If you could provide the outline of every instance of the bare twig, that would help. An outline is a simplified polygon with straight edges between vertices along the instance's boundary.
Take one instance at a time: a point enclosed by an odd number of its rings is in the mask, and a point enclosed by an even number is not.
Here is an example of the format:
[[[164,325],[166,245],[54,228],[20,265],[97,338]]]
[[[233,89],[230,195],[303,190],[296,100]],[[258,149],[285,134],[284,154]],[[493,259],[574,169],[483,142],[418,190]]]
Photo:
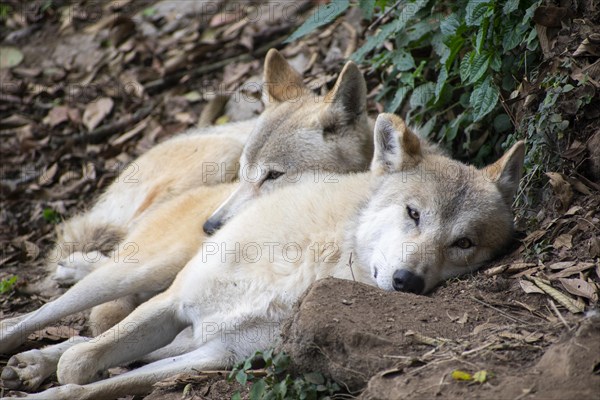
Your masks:
[[[251,53],[246,53],[215,62],[207,65],[203,65],[195,69],[189,70],[185,70],[174,72],[162,78],[149,82],[144,86],[144,90],[149,93],[157,92],[165,87],[177,82],[184,76],[189,74],[191,78],[201,75],[223,68],[229,64],[255,60],[255,58],[264,56],[270,48],[275,47],[283,42],[288,35],[277,38],[260,47]]]
[[[569,331],[572,329],[565,319],[564,318],[558,309],[556,305],[552,299],[548,299],[548,301],[550,304],[551,308],[555,314],[556,314],[559,319],[565,326]]]
[[[52,139],[54,143],[63,144],[71,141],[77,144],[80,143],[89,143],[94,144],[102,142],[106,139],[114,134],[119,132],[130,126],[139,122],[150,114],[154,108],[154,104],[151,103],[135,112],[134,114],[121,118],[111,123],[102,126],[90,132],[81,132],[73,136],[73,138],[68,138],[56,137]]]
[[[350,255],[348,264],[347,264],[351,272],[353,281],[356,282],[356,281],[352,266],[353,263],[352,258],[352,253],[351,251]]]
[[[376,26],[380,24],[382,20],[388,16],[391,12],[401,4],[402,0],[399,0],[394,4],[387,10],[381,15],[371,24],[368,26],[367,30],[371,30]]]
[[[526,325],[530,325],[531,324],[527,322],[518,318],[514,317],[500,309],[485,302],[473,296],[470,296],[471,298],[472,299],[479,303],[496,311],[505,317],[515,322],[518,322]]]

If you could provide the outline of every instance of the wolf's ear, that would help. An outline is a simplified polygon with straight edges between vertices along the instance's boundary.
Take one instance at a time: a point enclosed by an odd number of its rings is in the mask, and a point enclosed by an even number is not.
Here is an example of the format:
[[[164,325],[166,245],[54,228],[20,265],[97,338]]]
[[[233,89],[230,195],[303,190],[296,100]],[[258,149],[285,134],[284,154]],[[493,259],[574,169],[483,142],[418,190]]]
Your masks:
[[[407,128],[403,120],[397,116],[392,114],[380,114],[377,119],[375,124],[374,143],[374,155],[371,167],[372,174],[381,175],[396,172],[410,166],[414,166],[420,162],[422,158],[420,139],[411,130]]]
[[[524,141],[520,141],[515,144],[497,161],[483,169],[484,176],[495,183],[505,202],[508,206],[512,205],[513,198],[518,188],[520,180],[522,176],[525,151],[525,145]]]
[[[345,65],[332,90],[325,96],[325,104],[341,107],[347,115],[347,120],[351,122],[355,120],[366,112],[366,101],[367,89],[365,79],[355,63],[349,60]]]
[[[264,65],[264,84],[263,99],[266,104],[283,102],[295,99],[299,97],[308,91],[304,85],[302,77],[284,58],[276,49],[270,49],[267,54]]]

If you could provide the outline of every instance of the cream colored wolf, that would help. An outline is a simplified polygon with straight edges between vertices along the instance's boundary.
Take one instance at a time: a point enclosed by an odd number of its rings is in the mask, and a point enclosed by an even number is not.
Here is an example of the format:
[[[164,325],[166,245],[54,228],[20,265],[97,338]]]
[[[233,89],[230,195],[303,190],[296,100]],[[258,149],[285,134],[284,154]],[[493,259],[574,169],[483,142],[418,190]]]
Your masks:
[[[226,368],[255,352],[275,345],[280,322],[290,315],[293,305],[313,281],[329,276],[355,280],[390,290],[424,293],[445,279],[475,270],[503,249],[511,241],[512,227],[511,203],[521,175],[525,144],[518,142],[497,162],[481,170],[451,160],[431,150],[395,116],[380,115],[375,128],[375,152],[370,173],[336,176],[336,184],[304,177],[303,183],[282,189],[251,203],[208,240],[179,274],[169,289],[141,305],[124,320],[92,341],[71,346],[59,359],[57,376],[62,386],[28,396],[32,399],[112,399],[120,396],[147,392],[155,382],[177,373]],[[193,326],[193,336],[181,355],[168,357],[115,377],[98,381],[108,368],[136,360],[168,344],[188,326]],[[354,262],[351,268],[347,263],[352,254]]]
[[[162,192],[163,182],[175,182],[177,177],[167,165],[176,163],[181,175],[194,174],[194,168],[200,169],[205,165],[194,160],[189,169],[184,160],[192,157],[198,139],[187,136],[167,142],[140,159],[139,165],[151,167],[160,179],[147,174],[145,192],[137,193],[119,181],[112,185],[93,210],[66,226],[91,227],[88,231],[97,232],[109,224],[99,225],[117,204],[129,210],[117,210],[128,223],[118,226],[125,236],[109,255],[96,262],[63,267],[83,270],[79,275],[80,280],[62,296],[32,313],[3,321],[0,325],[0,352],[11,351],[24,341],[29,334],[67,315],[93,307],[90,319],[93,334],[97,335],[118,322],[142,302],[170,286],[176,275],[198,250],[205,238],[201,226],[212,211],[227,199],[236,203],[235,210],[228,210],[228,218],[250,199],[298,181],[303,175],[318,179],[328,179],[332,171],[345,172],[366,170],[372,157],[372,124],[366,116],[366,86],[360,71],[353,63],[346,64],[331,92],[325,97],[316,96],[305,87],[299,74],[293,70],[277,51],[273,50],[268,53],[265,63],[265,88],[267,108],[257,120],[242,153],[240,167],[240,183],[181,189],[202,181],[194,178],[182,178],[183,182],[172,183],[170,188],[180,194],[176,196]],[[6,387],[34,390],[46,377],[54,372],[60,353],[42,353],[35,350],[15,355],[1,374]],[[87,251],[77,260],[94,259]],[[217,145],[230,138],[214,136]],[[61,352],[82,337],[61,346]],[[164,165],[167,170],[163,176],[158,168]],[[132,210],[143,209],[138,216]],[[180,143],[187,143],[184,148],[178,147]],[[236,193],[244,193],[238,200]]]

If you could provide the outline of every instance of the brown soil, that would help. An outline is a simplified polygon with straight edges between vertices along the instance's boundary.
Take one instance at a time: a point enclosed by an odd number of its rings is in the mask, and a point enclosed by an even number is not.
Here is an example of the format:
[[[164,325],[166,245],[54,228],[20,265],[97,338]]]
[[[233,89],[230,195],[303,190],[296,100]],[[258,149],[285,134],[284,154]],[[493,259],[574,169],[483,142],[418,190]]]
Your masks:
[[[351,392],[367,389],[360,397],[366,399],[426,399],[438,396],[445,399],[597,399],[600,380],[597,370],[600,360],[600,315],[582,320],[569,320],[570,330],[561,323],[548,323],[547,302],[542,296],[526,295],[514,281],[499,277],[479,277],[449,282],[428,297],[399,293],[386,293],[366,285],[332,279],[323,280],[315,284],[302,300],[297,313],[284,330],[282,349],[290,355],[297,371],[306,372],[318,366],[323,373],[346,385]],[[470,373],[486,370],[491,378],[482,384],[457,381],[451,377],[455,369]]]

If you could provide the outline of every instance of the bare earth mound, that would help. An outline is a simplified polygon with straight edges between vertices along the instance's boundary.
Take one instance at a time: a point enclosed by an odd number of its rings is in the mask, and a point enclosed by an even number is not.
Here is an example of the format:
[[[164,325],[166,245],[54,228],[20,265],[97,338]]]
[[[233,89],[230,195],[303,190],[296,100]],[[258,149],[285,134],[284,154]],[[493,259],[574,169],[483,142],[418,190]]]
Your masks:
[[[298,306],[297,314],[284,326],[282,349],[290,354],[297,372],[319,370],[356,392],[368,386],[360,396],[364,399],[421,399],[439,397],[446,399],[597,399],[600,392],[600,317],[588,317],[569,331],[558,323],[551,329],[539,317],[546,305],[537,297],[539,304],[533,304],[511,280],[483,278],[477,282],[470,280],[452,282],[436,291],[430,296],[419,296],[402,293],[389,293],[361,284],[333,279],[326,279],[313,285]],[[450,376],[455,369],[470,373],[486,371],[489,379],[483,384],[458,381]]]

